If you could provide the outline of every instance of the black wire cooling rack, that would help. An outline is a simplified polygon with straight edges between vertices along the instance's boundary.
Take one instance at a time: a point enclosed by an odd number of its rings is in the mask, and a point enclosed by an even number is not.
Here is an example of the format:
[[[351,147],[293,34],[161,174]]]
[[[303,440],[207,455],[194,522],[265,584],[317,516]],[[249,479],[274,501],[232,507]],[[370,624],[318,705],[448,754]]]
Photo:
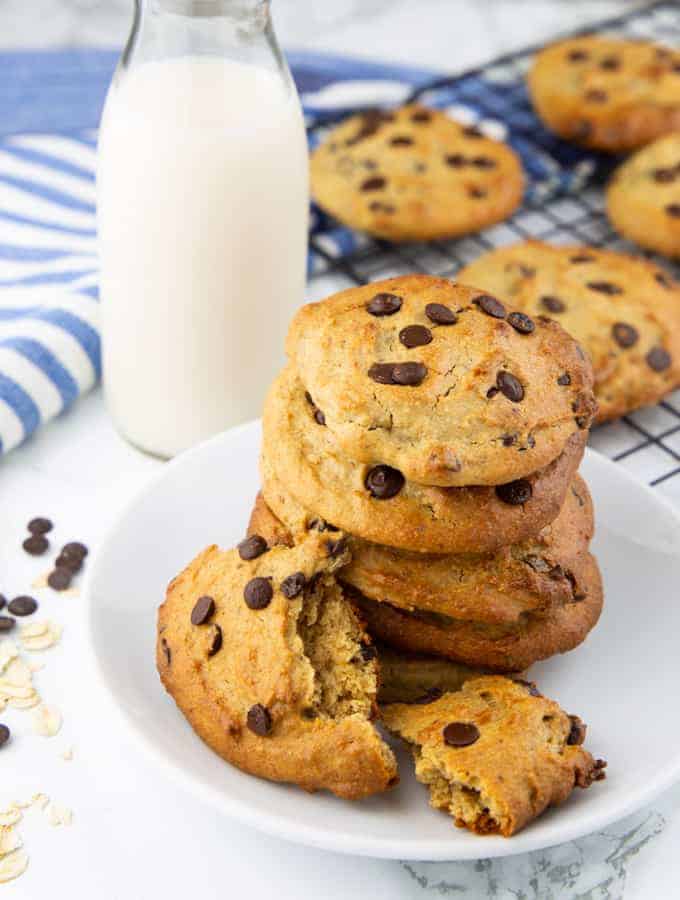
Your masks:
[[[603,159],[586,187],[545,202],[525,202],[512,218],[482,232],[461,239],[404,245],[363,237],[359,248],[348,255],[333,254],[320,236],[311,237],[311,247],[325,263],[323,270],[312,277],[311,289],[315,297],[346,287],[416,271],[453,279],[460,268],[483,253],[500,246],[531,238],[558,244],[581,243],[644,255],[655,260],[654,254],[644,253],[619,237],[609,226],[604,209],[603,184],[612,167],[612,159]],[[680,504],[680,427],[680,389],[656,406],[641,410],[614,422],[594,428],[589,444]],[[478,83],[480,77],[503,82],[503,114],[512,132],[541,151],[542,131],[531,126],[536,122],[522,81],[537,47],[530,47],[454,77],[439,79],[416,90],[411,99],[427,98],[428,92],[453,87],[465,94],[466,84]],[[663,0],[572,34],[599,31],[680,46],[680,3]],[[474,107],[491,120],[498,117],[498,93],[475,91]],[[679,278],[680,266],[655,258]]]

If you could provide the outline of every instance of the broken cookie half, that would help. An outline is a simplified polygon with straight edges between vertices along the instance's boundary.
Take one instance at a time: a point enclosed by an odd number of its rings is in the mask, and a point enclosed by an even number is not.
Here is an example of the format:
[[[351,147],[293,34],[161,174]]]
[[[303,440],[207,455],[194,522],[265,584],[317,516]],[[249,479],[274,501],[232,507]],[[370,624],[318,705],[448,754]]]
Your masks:
[[[458,826],[479,834],[513,835],[549,807],[563,803],[576,786],[584,788],[605,777],[605,761],[595,759],[582,746],[587,728],[577,717],[568,715],[553,701],[540,695],[533,684],[500,676],[484,676],[465,682],[460,690],[431,700],[426,696],[412,704],[392,704],[382,707],[382,720],[387,727],[410,745],[415,759],[416,777],[429,787],[431,806],[448,812]]]
[[[307,790],[327,789],[343,798],[356,799],[385,790],[398,782],[395,757],[374,726],[378,673],[376,652],[350,605],[344,599],[333,573],[348,561],[346,542],[341,533],[313,533],[296,547],[269,547],[262,538],[252,535],[230,552],[211,545],[171,582],[158,616],[157,666],[164,685],[199,736],[221,756],[244,771],[270,780],[294,783]]]

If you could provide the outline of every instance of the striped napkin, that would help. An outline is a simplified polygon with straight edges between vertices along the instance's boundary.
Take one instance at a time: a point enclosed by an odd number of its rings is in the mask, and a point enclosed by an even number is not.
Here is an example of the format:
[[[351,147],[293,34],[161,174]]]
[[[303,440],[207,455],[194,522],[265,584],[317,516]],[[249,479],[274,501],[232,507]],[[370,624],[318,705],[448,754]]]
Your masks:
[[[20,444],[42,424],[65,411],[98,382],[101,370],[98,305],[98,276],[95,221],[96,127],[117,54],[107,51],[20,52],[0,54],[0,254],[0,454]],[[509,139],[523,158],[531,197],[540,198],[579,186],[596,169],[596,162],[581,152],[561,145],[534,125],[544,138],[542,144],[529,143],[513,131],[519,116],[532,116],[521,79],[516,70],[494,71],[492,79],[478,74],[427,95],[425,100],[494,136]],[[288,56],[304,105],[312,146],[323,136],[324,124],[369,105],[394,106],[431,81],[432,72],[311,53],[298,53]],[[352,252],[365,238],[337,225],[318,210],[312,210],[312,230],[334,257]],[[309,263],[310,275],[326,264],[312,251]],[[495,118],[483,114],[498,107]]]

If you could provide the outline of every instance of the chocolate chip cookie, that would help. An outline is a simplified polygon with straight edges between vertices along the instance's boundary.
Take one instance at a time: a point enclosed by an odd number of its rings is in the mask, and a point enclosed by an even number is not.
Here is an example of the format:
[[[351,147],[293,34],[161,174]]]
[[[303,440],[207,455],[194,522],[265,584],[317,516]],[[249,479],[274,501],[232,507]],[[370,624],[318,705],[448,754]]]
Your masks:
[[[680,133],[676,133],[659,140],[641,150],[619,167],[612,178],[607,191],[607,211],[613,227],[624,236],[643,247],[671,257],[680,258]]]
[[[389,485],[376,486],[381,492],[395,490],[398,480],[440,486],[496,485],[518,480],[550,464],[560,455],[572,435],[588,430],[596,407],[592,389],[592,371],[579,346],[556,322],[543,316],[530,317],[485,291],[425,275],[408,275],[350,289],[300,308],[290,327],[286,347],[307,393],[309,408],[335,440],[340,451],[356,461],[391,472]]]
[[[625,40],[591,35],[570,39],[547,47],[537,55],[528,76],[528,84],[534,107],[546,126],[562,137],[587,147],[615,153],[633,150],[680,128],[680,52],[650,42]]]
[[[595,379],[595,394],[598,404],[597,420],[601,422],[623,415],[645,405],[655,403],[680,384],[680,286],[664,271],[647,260],[585,246],[552,246],[535,240],[495,250],[480,257],[458,273],[461,280],[505,297],[509,303],[529,316],[548,315],[558,321],[583,347],[592,362]],[[615,186],[610,191],[610,206],[622,202],[616,194],[622,188]],[[639,187],[638,200],[645,203],[648,195]],[[680,163],[680,139],[671,138],[678,146],[677,159]],[[650,236],[662,234],[648,224]],[[680,249],[680,222],[678,218],[678,240]],[[565,371],[563,380],[572,377]]]
[[[386,789],[397,781],[396,761],[372,725],[377,687],[377,655],[348,603],[343,598],[333,573],[349,559],[343,535],[313,533],[294,548],[273,547],[251,537],[234,550],[222,551],[211,545],[171,582],[158,617],[157,666],[164,685],[199,736],[221,756],[244,771],[271,780],[295,783],[307,790],[327,789],[341,797],[354,800]]]
[[[575,787],[586,788],[605,777],[606,762],[594,759],[583,747],[587,726],[576,716],[566,714],[557,703],[541,695],[532,685],[497,676],[487,676],[467,681],[459,691],[447,694],[429,703],[393,704],[382,707],[383,720],[387,727],[406,741],[414,755],[416,778],[429,787],[431,805],[450,814],[458,826],[479,834],[499,834],[508,837],[517,832],[549,807],[563,803]]]
[[[541,471],[496,487],[443,488],[426,486],[406,480],[401,472],[387,465],[356,462],[340,452],[330,429],[320,423],[294,368],[289,365],[275,381],[265,401],[261,466],[263,493],[271,509],[296,537],[303,535],[312,519],[319,518],[352,534],[377,543],[425,553],[487,553],[534,536],[558,515],[583,454],[587,432],[581,429],[572,434],[560,456]]]
[[[322,208],[346,225],[392,241],[425,240],[458,236],[479,230],[507,218],[522,201],[523,175],[519,159],[508,145],[485,137],[476,129],[460,124],[442,112],[413,105],[386,112],[375,110],[350,117],[332,131],[311,156],[311,188],[314,199]]]

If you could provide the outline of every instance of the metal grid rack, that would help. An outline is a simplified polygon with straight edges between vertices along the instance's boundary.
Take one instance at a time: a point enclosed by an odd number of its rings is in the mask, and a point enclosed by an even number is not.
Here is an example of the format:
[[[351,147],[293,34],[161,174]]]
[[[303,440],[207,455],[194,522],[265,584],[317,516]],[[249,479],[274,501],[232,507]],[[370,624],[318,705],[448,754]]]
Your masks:
[[[311,237],[311,245],[326,266],[312,278],[312,291],[319,296],[343,286],[351,286],[416,271],[453,279],[460,268],[490,249],[531,238],[558,244],[581,243],[648,256],[680,278],[680,267],[641,251],[619,237],[610,227],[604,209],[603,184],[613,165],[611,159],[602,157],[592,180],[584,190],[564,194],[546,202],[525,202],[512,218],[477,234],[454,240],[403,245],[362,236],[359,247],[349,255],[334,255],[320,236]],[[680,504],[680,389],[656,406],[637,411],[615,422],[595,427],[590,436],[590,445],[629,470]],[[415,91],[412,99],[427,98],[428,92],[443,88],[455,89],[465,99],[466,84],[475,85],[474,104],[484,118],[499,117],[499,92],[478,90],[479,77],[503,78],[503,115],[513,133],[542,150],[545,132],[538,128],[524,85],[524,76],[537,47],[530,47],[458,76],[438,80]],[[629,37],[643,38],[680,46],[680,9],[676,3],[664,0],[588,29]]]

